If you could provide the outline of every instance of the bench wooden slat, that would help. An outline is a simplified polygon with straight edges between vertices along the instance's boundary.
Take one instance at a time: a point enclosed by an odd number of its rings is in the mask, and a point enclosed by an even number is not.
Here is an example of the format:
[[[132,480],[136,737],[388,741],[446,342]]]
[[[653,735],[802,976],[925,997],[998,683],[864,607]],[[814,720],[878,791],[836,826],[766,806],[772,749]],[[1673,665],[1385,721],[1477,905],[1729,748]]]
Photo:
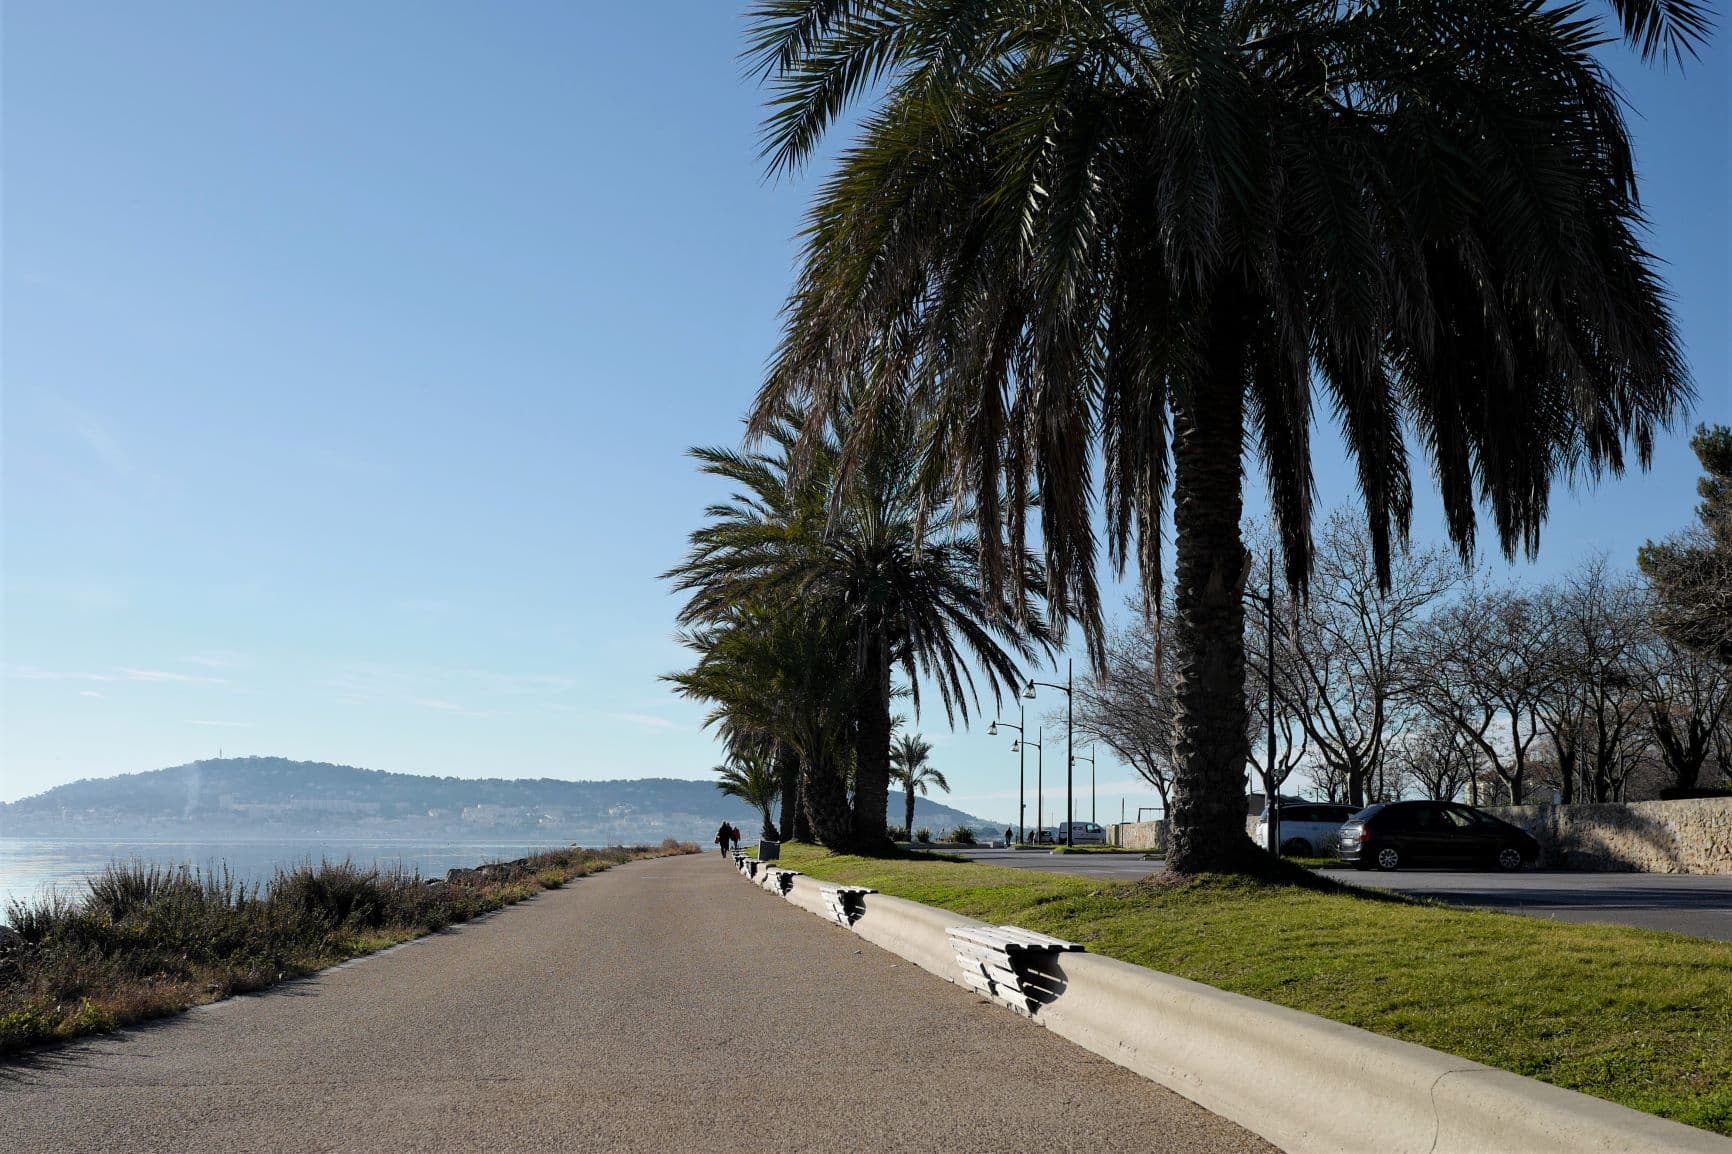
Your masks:
[[[1031,991],[1018,961],[1032,956],[1082,951],[1083,947],[1078,944],[1014,926],[991,927],[951,927],[947,933],[963,983],[971,989],[1025,1016],[1031,1016],[1036,1006],[1035,991]]]
[[[1085,948],[1078,944],[1013,926],[976,928],[972,927],[956,927],[949,930],[950,937],[967,939],[1014,952],[1025,951],[1043,951],[1066,952],[1081,951]]]
[[[820,886],[820,893],[833,919],[842,926],[851,927],[855,916],[864,914],[864,896],[877,892],[869,887],[824,884]]]

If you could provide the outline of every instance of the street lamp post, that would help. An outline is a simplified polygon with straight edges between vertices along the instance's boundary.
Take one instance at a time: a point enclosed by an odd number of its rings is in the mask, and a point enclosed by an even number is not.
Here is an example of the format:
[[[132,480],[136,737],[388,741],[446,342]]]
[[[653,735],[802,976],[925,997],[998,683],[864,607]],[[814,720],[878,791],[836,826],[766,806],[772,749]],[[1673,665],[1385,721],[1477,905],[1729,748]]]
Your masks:
[[[1074,760],[1079,761],[1087,761],[1091,768],[1091,823],[1098,822],[1096,811],[1096,768],[1095,745],[1091,743],[1088,756],[1084,757],[1079,754]]]
[[[1275,624],[1273,596],[1274,592],[1274,549],[1268,551],[1268,575],[1269,583],[1267,595],[1245,590],[1243,595],[1261,604],[1265,610],[1266,624],[1266,756],[1265,767],[1268,780],[1273,782],[1276,744],[1274,712],[1275,702]],[[1278,794],[1279,782],[1270,787],[1266,803],[1268,842],[1267,849],[1279,855],[1280,842]]]
[[[1062,685],[1031,680],[1023,697],[1028,700],[1034,700],[1037,685],[1064,691],[1067,695],[1067,797],[1065,831],[1067,845],[1074,845],[1073,814],[1074,728],[1074,661],[1067,658],[1067,683]]]
[[[1016,729],[1019,735],[1019,740],[1013,747],[1013,751],[1019,754],[1019,797],[1018,828],[1019,842],[1026,843],[1026,828],[1025,823],[1026,811],[1025,788],[1025,753],[1021,746],[1020,739],[1024,731],[1022,723],[1026,721],[1025,710],[1019,698],[1019,724],[995,721],[987,729],[988,736],[996,736],[999,724]]]
[[[1012,743],[1012,751],[1021,754],[1025,746],[1031,746],[1037,750],[1037,824],[1043,821],[1042,801],[1044,745],[1040,739],[1043,730],[1037,725],[1037,738],[1032,740],[1026,739],[1026,733],[1018,728],[1024,735]]]

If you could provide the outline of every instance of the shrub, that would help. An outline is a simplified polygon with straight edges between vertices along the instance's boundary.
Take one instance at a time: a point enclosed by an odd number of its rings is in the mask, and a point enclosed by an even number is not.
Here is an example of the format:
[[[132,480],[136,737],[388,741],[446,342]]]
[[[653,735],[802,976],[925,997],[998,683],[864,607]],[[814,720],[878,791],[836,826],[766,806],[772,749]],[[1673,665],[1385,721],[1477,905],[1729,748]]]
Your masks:
[[[953,842],[964,845],[976,845],[976,837],[972,828],[965,825],[958,825],[951,833],[950,838]]]
[[[921,827],[915,831],[915,841],[922,843],[928,843],[933,839],[929,828]]]
[[[899,826],[891,826],[886,830],[890,840],[899,842],[908,840],[908,831],[905,827]]]
[[[658,849],[550,850],[508,863],[487,863],[454,884],[325,860],[280,871],[263,887],[241,884],[221,865],[202,871],[187,865],[113,864],[71,895],[55,891],[35,902],[10,902],[5,914],[12,931],[0,934],[0,1053],[174,1013],[201,1002],[252,990],[460,922],[636,857],[696,851],[695,847],[676,842]]]

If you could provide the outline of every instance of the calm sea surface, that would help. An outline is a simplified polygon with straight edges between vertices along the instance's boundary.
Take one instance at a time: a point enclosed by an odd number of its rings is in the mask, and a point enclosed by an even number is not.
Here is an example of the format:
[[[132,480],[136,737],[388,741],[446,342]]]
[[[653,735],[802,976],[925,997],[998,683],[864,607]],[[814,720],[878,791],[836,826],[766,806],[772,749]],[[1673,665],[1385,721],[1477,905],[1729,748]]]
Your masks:
[[[249,881],[264,881],[278,869],[306,862],[353,860],[357,865],[405,869],[436,877],[453,868],[474,866],[484,861],[515,859],[537,849],[563,846],[566,842],[476,842],[472,843],[372,842],[317,840],[220,842],[205,841],[166,841],[40,840],[0,837],[0,922],[7,902],[40,896],[51,886],[72,894],[83,880],[113,862],[139,861],[169,865],[185,862],[202,869],[224,863],[235,877]]]

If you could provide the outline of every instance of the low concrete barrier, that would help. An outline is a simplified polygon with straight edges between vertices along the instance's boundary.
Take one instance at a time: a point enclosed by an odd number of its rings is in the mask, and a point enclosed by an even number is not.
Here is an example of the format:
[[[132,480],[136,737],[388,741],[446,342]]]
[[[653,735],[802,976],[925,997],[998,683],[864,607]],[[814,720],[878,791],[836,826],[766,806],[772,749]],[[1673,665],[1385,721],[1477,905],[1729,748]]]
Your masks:
[[[792,877],[790,886],[784,896],[791,904],[819,916],[829,918],[830,914],[828,906],[820,892],[821,882],[802,874],[798,874]]]
[[[1575,1092],[1322,1018],[1097,955],[1081,954],[1055,959],[1060,995],[1036,1010],[1034,1019],[1061,1036],[1172,1089],[1295,1154],[1354,1150],[1375,1154],[1519,1151],[1525,1154],[1578,1154],[1589,1151],[1728,1153],[1732,1141]]]
[[[864,911],[852,926],[854,932],[866,940],[901,956],[928,971],[953,983],[960,983],[960,973],[946,933],[952,927],[986,927],[986,923],[945,910],[882,894],[872,894],[864,901]]]
[[[1033,1010],[1031,1020],[1120,1065],[1163,1085],[1292,1153],[1359,1152],[1366,1154],[1614,1154],[1732,1154],[1732,1140],[1427,1048],[1102,956],[1069,952],[1043,964],[1040,981],[1047,995]],[[987,924],[949,911],[881,894],[870,894],[852,928],[860,937],[956,984],[961,973],[946,932],[953,926],[983,927]],[[830,920],[817,881],[798,874],[787,896],[792,903]]]

